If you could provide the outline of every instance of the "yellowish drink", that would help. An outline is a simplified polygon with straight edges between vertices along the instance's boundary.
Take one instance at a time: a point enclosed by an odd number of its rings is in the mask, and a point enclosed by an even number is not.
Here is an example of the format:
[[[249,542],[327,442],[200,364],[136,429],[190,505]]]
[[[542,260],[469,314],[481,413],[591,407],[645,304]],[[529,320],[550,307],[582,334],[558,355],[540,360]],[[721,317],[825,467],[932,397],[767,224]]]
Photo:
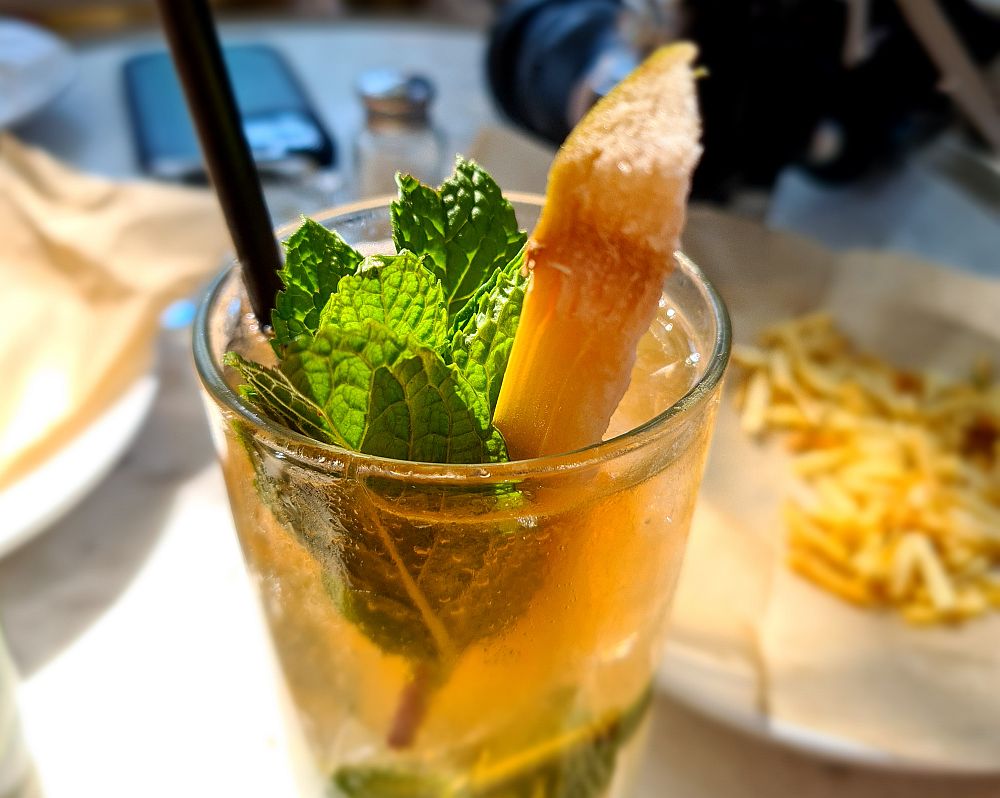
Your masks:
[[[384,460],[305,441],[253,416],[233,392],[218,364],[222,352],[232,348],[258,360],[267,357],[262,339],[246,329],[238,282],[232,274],[219,283],[199,325],[198,362],[209,393],[226,481],[248,569],[256,583],[298,724],[308,745],[309,771],[303,780],[328,795],[430,798],[617,798],[627,793],[649,706],[650,688],[708,443],[729,340],[722,307],[695,267],[683,261],[671,272],[656,320],[640,343],[630,386],[612,421],[608,441],[577,453],[492,465],[436,465]],[[379,238],[384,207],[374,205],[326,221],[354,245]],[[521,223],[530,225],[539,208],[534,202],[514,202]]]

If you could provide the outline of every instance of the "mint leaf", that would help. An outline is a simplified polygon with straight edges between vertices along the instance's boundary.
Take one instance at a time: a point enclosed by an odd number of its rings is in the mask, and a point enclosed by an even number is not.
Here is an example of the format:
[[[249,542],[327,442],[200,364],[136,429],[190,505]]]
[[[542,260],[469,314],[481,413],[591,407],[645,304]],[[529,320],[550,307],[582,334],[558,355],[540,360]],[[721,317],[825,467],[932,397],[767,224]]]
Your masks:
[[[514,280],[519,284],[527,283],[521,272],[524,262],[526,247],[523,246],[506,265],[497,269],[493,273],[473,294],[461,309],[452,316],[450,329],[454,332],[468,325],[469,321],[478,313],[480,301],[484,295],[492,292],[504,278]]]
[[[523,297],[521,269],[525,236],[517,230],[512,209],[487,174],[470,162],[459,161],[455,175],[437,191],[400,176],[401,198],[392,208],[397,255],[364,257],[319,224],[307,220],[290,240],[273,322],[279,367],[272,370],[230,354],[228,362],[242,372],[246,397],[277,422],[322,441],[371,454],[427,462],[496,462],[508,459],[502,436],[491,424],[491,410],[506,361],[505,349]],[[477,640],[501,633],[522,613],[545,575],[549,537],[528,513],[518,514],[524,498],[515,485],[411,484],[355,473],[348,479],[294,467],[250,436],[246,445],[262,500],[321,566],[324,586],[343,615],[384,651],[405,657],[415,669],[431,675],[426,690],[439,687],[462,652]]]
[[[280,365],[281,371],[292,385],[322,410],[335,433],[348,448],[358,451],[366,432],[368,406],[374,372],[378,367],[391,365],[408,353],[407,342],[396,335],[384,325],[369,320],[352,329],[341,329],[332,325],[322,326],[313,337],[301,336],[289,343]]]
[[[280,357],[283,347],[304,333],[314,333],[318,327],[320,314],[341,278],[354,273],[363,258],[337,234],[311,219],[305,218],[301,226],[284,244],[286,254],[284,264],[279,275],[286,289],[277,293],[271,321],[274,332],[272,346]]]
[[[619,752],[633,738],[651,707],[652,692],[648,689],[623,712],[541,740],[534,748],[516,750],[494,761],[480,755],[484,751],[473,751],[465,758],[472,763],[466,773],[437,774],[424,770],[357,765],[342,767],[333,776],[333,786],[343,798],[535,798],[599,798],[605,793],[612,779]]]
[[[359,768],[346,768],[338,772],[334,781],[337,794],[351,798],[443,798],[461,798],[458,794],[451,792],[449,782],[431,774],[426,775],[416,772],[405,772],[401,773],[389,770],[357,767]]]
[[[467,378],[472,387],[487,400],[491,416],[496,406],[520,317],[525,295],[525,282],[518,269],[511,274],[498,269],[486,286],[473,297],[477,305],[467,317],[463,314],[458,317],[460,325],[453,334],[451,356],[455,365]]]
[[[426,257],[419,257],[406,250],[394,256],[371,256],[363,260],[357,270],[357,274],[343,277],[320,314],[319,326],[333,325],[343,329],[357,329],[367,320],[378,322],[402,337],[411,336],[422,344],[435,349],[443,344],[447,335],[448,320],[442,285],[424,264]]]
[[[325,442],[343,445],[322,410],[293,386],[284,374],[243,358],[234,352],[228,352],[223,359],[224,365],[237,369],[245,382],[240,388],[241,395],[261,411],[263,415],[302,435]]]
[[[374,373],[369,405],[367,430],[360,451],[404,460],[438,463],[485,463],[507,458],[505,446],[498,432],[491,427],[489,407],[455,367],[447,365],[433,350],[421,349],[413,356],[379,368]]]
[[[404,339],[376,320],[367,319],[345,329],[329,322],[321,327],[314,337],[300,336],[288,346],[280,367],[289,384],[321,410],[334,435],[348,448],[376,455],[429,462],[499,462],[507,459],[506,447],[499,432],[490,425],[490,408],[461,373],[415,339]]]
[[[356,522],[328,538],[323,549],[313,551],[334,567],[327,573],[327,587],[344,616],[384,651],[404,656],[413,663],[422,662],[443,677],[472,642],[503,632],[525,609],[533,595],[545,564],[543,538],[536,529],[524,528],[513,522],[497,524],[465,522],[427,524],[408,514],[390,512],[376,491],[370,492],[367,507],[363,502]],[[433,500],[442,501],[441,492],[412,492],[395,500],[407,506],[434,513]]]
[[[404,657],[415,667],[425,667],[440,680],[473,642],[502,633],[523,613],[544,578],[553,536],[526,511],[524,519],[512,511],[496,519],[497,496],[488,487],[478,492],[468,486],[434,485],[403,487],[402,481],[359,475],[344,479],[297,467],[274,456],[261,441],[246,447],[255,473],[255,482],[263,504],[321,566],[324,586],[342,615],[383,651]]]
[[[406,250],[430,256],[436,274],[443,284],[449,315],[457,313],[494,269],[507,265],[525,243],[526,235],[518,229],[513,207],[504,197],[492,177],[475,163],[458,157],[453,175],[436,190],[422,184],[410,175],[398,174],[399,199],[391,205],[393,240],[397,250]]]

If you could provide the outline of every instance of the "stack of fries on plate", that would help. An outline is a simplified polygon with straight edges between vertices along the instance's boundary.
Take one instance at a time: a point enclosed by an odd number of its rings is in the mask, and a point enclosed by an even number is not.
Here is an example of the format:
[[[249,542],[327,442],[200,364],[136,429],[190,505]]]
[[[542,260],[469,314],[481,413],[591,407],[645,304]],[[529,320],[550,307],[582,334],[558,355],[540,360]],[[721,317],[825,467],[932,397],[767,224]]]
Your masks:
[[[745,370],[741,393],[743,431],[756,437],[773,430],[785,431],[800,484],[785,506],[789,566],[815,583],[858,605],[895,607],[913,623],[959,621],[1000,607],[1000,384],[994,383],[988,361],[979,362],[969,380],[950,381],[930,373],[901,370],[854,348],[828,315],[816,313],[767,328],[758,347],[735,347],[734,358]]]

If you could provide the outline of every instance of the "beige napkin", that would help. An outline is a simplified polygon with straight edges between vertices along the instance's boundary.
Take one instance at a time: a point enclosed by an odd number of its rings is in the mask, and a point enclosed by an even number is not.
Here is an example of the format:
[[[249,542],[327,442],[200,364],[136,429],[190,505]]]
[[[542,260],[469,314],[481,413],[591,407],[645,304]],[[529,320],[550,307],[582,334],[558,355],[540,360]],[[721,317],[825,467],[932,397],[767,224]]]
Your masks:
[[[674,674],[674,686],[697,685],[697,703],[727,715],[765,712],[774,723],[787,724],[886,752],[901,759],[953,768],[996,768],[1000,760],[1000,612],[958,628],[914,629],[890,614],[856,610],[791,573],[783,564],[783,526],[778,508],[792,481],[789,461],[779,445],[761,447],[741,433],[732,397],[733,378],[722,406],[675,601],[667,667],[686,668],[697,661],[698,673]],[[991,354],[1000,368],[1000,284],[888,253],[856,252],[839,255],[805,239],[706,208],[695,207],[690,214],[682,245],[721,291],[732,315],[736,340],[750,342],[766,323],[824,307],[863,345],[900,364],[961,373],[978,353]],[[511,131],[483,130],[471,154],[488,169],[504,176],[503,187],[541,191],[551,155]]]
[[[34,468],[92,420],[150,367],[153,340],[158,326],[158,314],[169,301],[190,294],[221,262],[227,237],[215,199],[208,191],[163,186],[145,182],[117,183],[79,173],[4,134],[0,140],[0,333],[0,490]]]

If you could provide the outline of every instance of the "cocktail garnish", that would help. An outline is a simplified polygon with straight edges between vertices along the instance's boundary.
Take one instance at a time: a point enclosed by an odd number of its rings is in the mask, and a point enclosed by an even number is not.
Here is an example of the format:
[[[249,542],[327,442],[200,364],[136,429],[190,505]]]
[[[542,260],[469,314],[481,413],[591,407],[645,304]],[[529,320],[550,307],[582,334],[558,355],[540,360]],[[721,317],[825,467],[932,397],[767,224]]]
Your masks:
[[[244,378],[240,393],[264,416],[308,437],[372,455],[435,463],[488,463],[508,460],[504,440],[491,421],[523,303],[525,280],[521,273],[525,234],[518,230],[513,209],[491,177],[475,163],[459,158],[453,175],[436,190],[406,175],[398,176],[399,196],[391,210],[395,254],[364,257],[334,232],[309,219],[288,239],[281,277],[286,289],[277,295],[271,343],[279,362],[275,368],[253,363],[232,352],[224,360]]]
[[[568,452],[599,442],[628,386],[638,343],[654,317],[684,221],[691,175],[700,154],[700,126],[692,66],[698,50],[689,43],[677,43],[658,50],[591,110],[575,128],[558,153],[549,174],[544,210],[527,246],[526,265],[533,275],[494,419],[515,459]]]

